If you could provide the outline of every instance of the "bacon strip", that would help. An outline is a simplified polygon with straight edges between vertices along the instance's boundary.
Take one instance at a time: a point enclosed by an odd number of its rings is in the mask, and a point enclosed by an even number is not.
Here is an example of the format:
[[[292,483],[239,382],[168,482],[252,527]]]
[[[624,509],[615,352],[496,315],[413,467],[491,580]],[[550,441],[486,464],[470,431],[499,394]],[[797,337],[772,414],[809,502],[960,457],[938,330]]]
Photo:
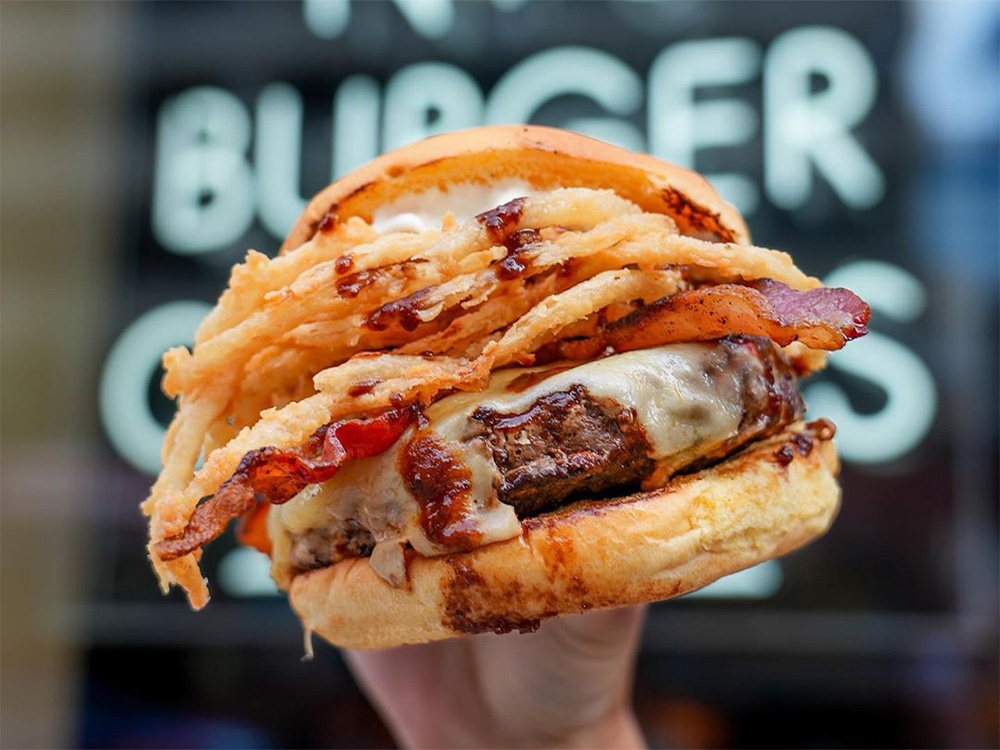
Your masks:
[[[854,293],[844,288],[819,288],[801,292],[771,279],[761,279],[745,285],[728,283],[702,287],[664,298],[637,310],[607,327],[602,335],[584,340],[559,342],[557,352],[545,352],[545,358],[556,356],[572,359],[588,359],[610,347],[621,352],[678,342],[712,340],[735,334],[767,337],[782,346],[798,340],[812,349],[839,350],[847,341],[867,334],[866,324],[870,318],[870,307]]]
[[[333,477],[346,462],[381,454],[390,448],[419,414],[417,406],[391,409],[374,418],[342,420],[322,426],[298,448],[289,450],[266,447],[247,452],[237,469],[215,494],[198,505],[183,533],[163,540],[155,545],[156,555],[165,560],[173,560],[193,552],[218,537],[230,522],[254,509],[256,494],[262,494],[273,504],[284,504],[308,485],[323,482]]]

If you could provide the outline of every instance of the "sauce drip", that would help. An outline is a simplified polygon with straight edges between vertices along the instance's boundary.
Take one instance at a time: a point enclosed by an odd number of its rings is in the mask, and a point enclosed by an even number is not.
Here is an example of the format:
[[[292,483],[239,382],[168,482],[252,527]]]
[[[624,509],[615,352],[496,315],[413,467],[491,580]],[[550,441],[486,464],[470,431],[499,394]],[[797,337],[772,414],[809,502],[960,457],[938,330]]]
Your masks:
[[[365,394],[371,393],[376,385],[382,381],[376,378],[360,380],[348,389],[348,395],[355,398]]]
[[[497,245],[506,245],[508,237],[516,227],[522,215],[525,198],[521,197],[512,200],[476,216],[477,221],[483,226],[492,242]]]
[[[413,331],[423,322],[418,315],[421,300],[426,296],[429,290],[424,288],[404,298],[390,302],[366,315],[364,326],[375,331],[384,331],[394,322],[398,321],[399,325],[406,331]]]
[[[493,244],[504,246],[508,252],[500,262],[497,274],[500,279],[507,280],[516,278],[524,274],[529,265],[521,255],[542,238],[539,231],[531,228],[517,229],[517,225],[523,212],[525,198],[516,198],[476,217],[486,231],[488,237]]]
[[[421,432],[410,439],[400,451],[398,459],[399,472],[409,493],[417,500],[420,510],[420,525],[427,538],[434,543],[456,551],[473,548],[483,535],[468,512],[471,492],[471,471],[439,438],[428,432]]]
[[[517,230],[509,235],[504,244],[507,249],[507,254],[500,262],[497,274],[501,280],[509,280],[522,276],[530,265],[530,260],[524,257],[525,253],[536,245],[541,239],[538,230],[529,228]]]
[[[334,230],[339,220],[338,215],[334,212],[327,212],[318,225],[318,231],[325,234]]]
[[[813,445],[813,438],[811,435],[804,433],[796,433],[791,436],[791,441],[794,445],[798,453],[803,456],[808,456],[812,449]]]
[[[334,262],[334,270],[339,275],[343,275],[349,272],[354,267],[354,260],[351,253],[347,253],[338,257]]]
[[[340,296],[351,298],[357,297],[361,290],[372,284],[377,279],[377,273],[365,270],[345,277],[337,283],[337,289]]]
[[[836,432],[836,426],[825,417],[806,423],[804,432],[792,433],[789,438],[789,442],[780,447],[775,453],[775,459],[782,466],[788,466],[792,461],[796,452],[803,456],[808,456],[817,440],[822,441],[827,441],[833,438]]]
[[[780,447],[775,453],[775,459],[780,466],[788,466],[792,461],[794,457],[794,453],[791,447],[787,444]]]

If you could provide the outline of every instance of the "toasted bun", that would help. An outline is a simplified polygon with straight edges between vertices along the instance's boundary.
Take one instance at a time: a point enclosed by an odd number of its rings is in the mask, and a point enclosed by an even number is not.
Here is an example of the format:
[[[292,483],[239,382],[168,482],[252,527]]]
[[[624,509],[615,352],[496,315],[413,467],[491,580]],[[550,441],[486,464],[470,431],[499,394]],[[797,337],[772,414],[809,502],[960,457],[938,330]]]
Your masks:
[[[432,137],[385,154],[333,183],[311,200],[282,245],[282,251],[299,246],[311,238],[326,213],[335,213],[342,220],[355,215],[370,221],[376,208],[403,195],[460,183],[490,183],[509,178],[521,179],[537,189],[564,187],[608,188],[639,205],[644,211],[671,215],[685,234],[723,241],[750,242],[747,227],[734,207],[721,199],[705,179],[694,172],[575,133],[541,126],[509,125],[471,129]]]
[[[839,465],[832,442],[813,437],[813,442],[792,439],[805,428],[798,423],[776,437],[756,444],[714,467],[675,480],[667,488],[607,501],[578,503],[524,522],[522,537],[464,553],[434,558],[416,558],[409,564],[410,590],[392,588],[375,574],[365,559],[356,558],[294,578],[290,593],[291,603],[306,627],[334,644],[350,648],[384,648],[443,639],[462,634],[533,628],[539,619],[671,598],[699,588],[718,578],[788,552],[825,533],[839,506],[840,490],[835,477]]]

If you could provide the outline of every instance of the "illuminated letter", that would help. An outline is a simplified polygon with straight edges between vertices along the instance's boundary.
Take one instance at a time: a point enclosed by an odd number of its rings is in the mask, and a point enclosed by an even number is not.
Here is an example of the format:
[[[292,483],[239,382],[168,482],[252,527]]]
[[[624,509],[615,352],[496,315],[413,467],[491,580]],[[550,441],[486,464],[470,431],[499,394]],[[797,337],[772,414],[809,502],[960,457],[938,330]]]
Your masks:
[[[846,204],[855,209],[866,209],[876,204],[884,195],[884,178],[879,168],[850,132],[870,111],[875,101],[877,80],[875,68],[866,50],[847,32],[827,27],[805,27],[786,32],[776,39],[767,52],[764,71],[765,153],[765,185],[771,201],[782,208],[793,209],[806,204],[812,187],[812,163]],[[819,75],[826,81],[826,88],[815,93],[811,91],[811,75]]]
[[[377,83],[369,77],[358,75],[349,77],[342,82],[335,95],[333,122],[333,149],[332,176],[338,177],[366,163],[378,155],[378,139],[379,91]]]
[[[392,0],[397,8],[416,33],[426,38],[437,39],[446,35],[453,28],[455,13],[455,0]],[[320,38],[331,39],[340,35],[347,27],[351,17],[351,10],[349,0],[303,0],[304,17],[307,28]],[[492,4],[499,10],[506,12],[517,10],[528,0],[492,0]]]
[[[224,248],[237,241],[250,226],[254,215],[253,174],[245,158],[250,138],[250,119],[245,107],[234,95],[220,89],[201,87],[178,94],[163,105],[158,114],[156,157],[153,193],[152,228],[157,239],[166,249],[179,254],[195,254]]]
[[[441,63],[421,63],[404,68],[394,75],[386,86],[384,121],[384,148],[388,151],[436,133],[475,126],[479,122],[482,106],[482,95],[476,83],[468,73],[454,66]]]
[[[131,323],[114,343],[105,362],[100,381],[99,406],[101,418],[107,437],[118,454],[137,470],[156,475],[160,466],[160,452],[164,430],[151,413],[148,395],[150,379],[155,372],[164,352],[172,346],[192,342],[196,328],[211,308],[207,303],[183,300],[171,302],[147,312]]]
[[[255,163],[257,174],[257,198],[259,215],[264,226],[274,237],[284,238],[307,203],[299,195],[303,108],[300,95],[289,84],[277,83],[268,86],[260,93],[257,103],[257,134],[255,140]]]
[[[394,3],[416,33],[426,38],[436,39],[445,36],[451,29],[454,19],[454,8],[452,0],[394,0]]]
[[[318,37],[325,39],[332,39],[340,35],[346,28],[350,19],[350,8],[348,0],[303,0],[303,10],[304,18],[307,28]]]
[[[642,84],[638,75],[620,60],[602,51],[577,47],[564,47],[537,53],[520,62],[501,78],[490,93],[486,111],[486,122],[493,124],[529,122],[541,106],[556,97],[575,94],[591,98],[609,112],[621,116],[632,115],[641,104]],[[563,125],[633,147],[643,142],[641,136],[631,124],[616,118],[579,118]]]
[[[811,415],[830,417],[838,427],[838,448],[845,459],[860,463],[881,463],[903,456],[917,445],[930,430],[936,413],[937,397],[935,385],[929,369],[912,351],[885,335],[873,331],[834,354],[829,359],[831,369],[847,372],[877,385],[886,394],[886,405],[875,414],[865,415],[855,412],[840,387],[830,382],[819,382],[807,387],[804,393]],[[823,279],[827,285],[849,287],[866,300],[877,313],[898,322],[912,322],[921,316],[927,303],[923,285],[913,276],[899,267],[879,261],[859,261],[839,268]]]
[[[760,54],[757,44],[747,39],[732,38],[685,42],[672,45],[658,55],[650,70],[648,118],[651,152],[664,160],[690,168],[695,168],[695,156],[698,149],[741,144],[752,138],[759,128],[756,112],[748,103],[730,98],[695,102],[695,92],[699,87],[742,84],[752,80],[759,70]],[[743,174],[727,173],[706,175],[723,195],[745,213],[752,213],[759,200],[757,185]]]
[[[450,31],[454,20],[454,11],[453,0],[393,0],[395,5],[414,31],[423,37],[435,39],[442,37]],[[321,38],[330,39],[337,37],[345,30],[350,20],[351,12],[348,0],[304,0],[303,11],[306,25],[313,33]]]

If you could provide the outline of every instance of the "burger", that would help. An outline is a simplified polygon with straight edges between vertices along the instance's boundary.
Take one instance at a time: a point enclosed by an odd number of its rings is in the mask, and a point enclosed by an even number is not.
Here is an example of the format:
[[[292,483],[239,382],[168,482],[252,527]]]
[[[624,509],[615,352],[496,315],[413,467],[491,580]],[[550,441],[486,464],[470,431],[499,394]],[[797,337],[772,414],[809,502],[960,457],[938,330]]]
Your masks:
[[[535,126],[504,126],[439,135],[382,156],[331,185],[310,202],[274,258],[251,250],[198,330],[192,349],[176,348],[165,354],[163,389],[178,405],[163,444],[163,468],[142,508],[149,519],[149,556],[164,592],[177,584],[197,609],[210,597],[198,564],[204,547],[235,521],[238,538],[270,555],[272,575],[309,632],[349,648],[382,648],[484,632],[533,631],[544,618],[674,597],[801,546],[825,532],[840,506],[833,424],[824,419],[805,421],[799,379],[823,367],[828,352],[865,333],[870,308],[849,290],[826,287],[797,268],[788,254],[752,246],[743,218],[695,173],[573,133]]]

